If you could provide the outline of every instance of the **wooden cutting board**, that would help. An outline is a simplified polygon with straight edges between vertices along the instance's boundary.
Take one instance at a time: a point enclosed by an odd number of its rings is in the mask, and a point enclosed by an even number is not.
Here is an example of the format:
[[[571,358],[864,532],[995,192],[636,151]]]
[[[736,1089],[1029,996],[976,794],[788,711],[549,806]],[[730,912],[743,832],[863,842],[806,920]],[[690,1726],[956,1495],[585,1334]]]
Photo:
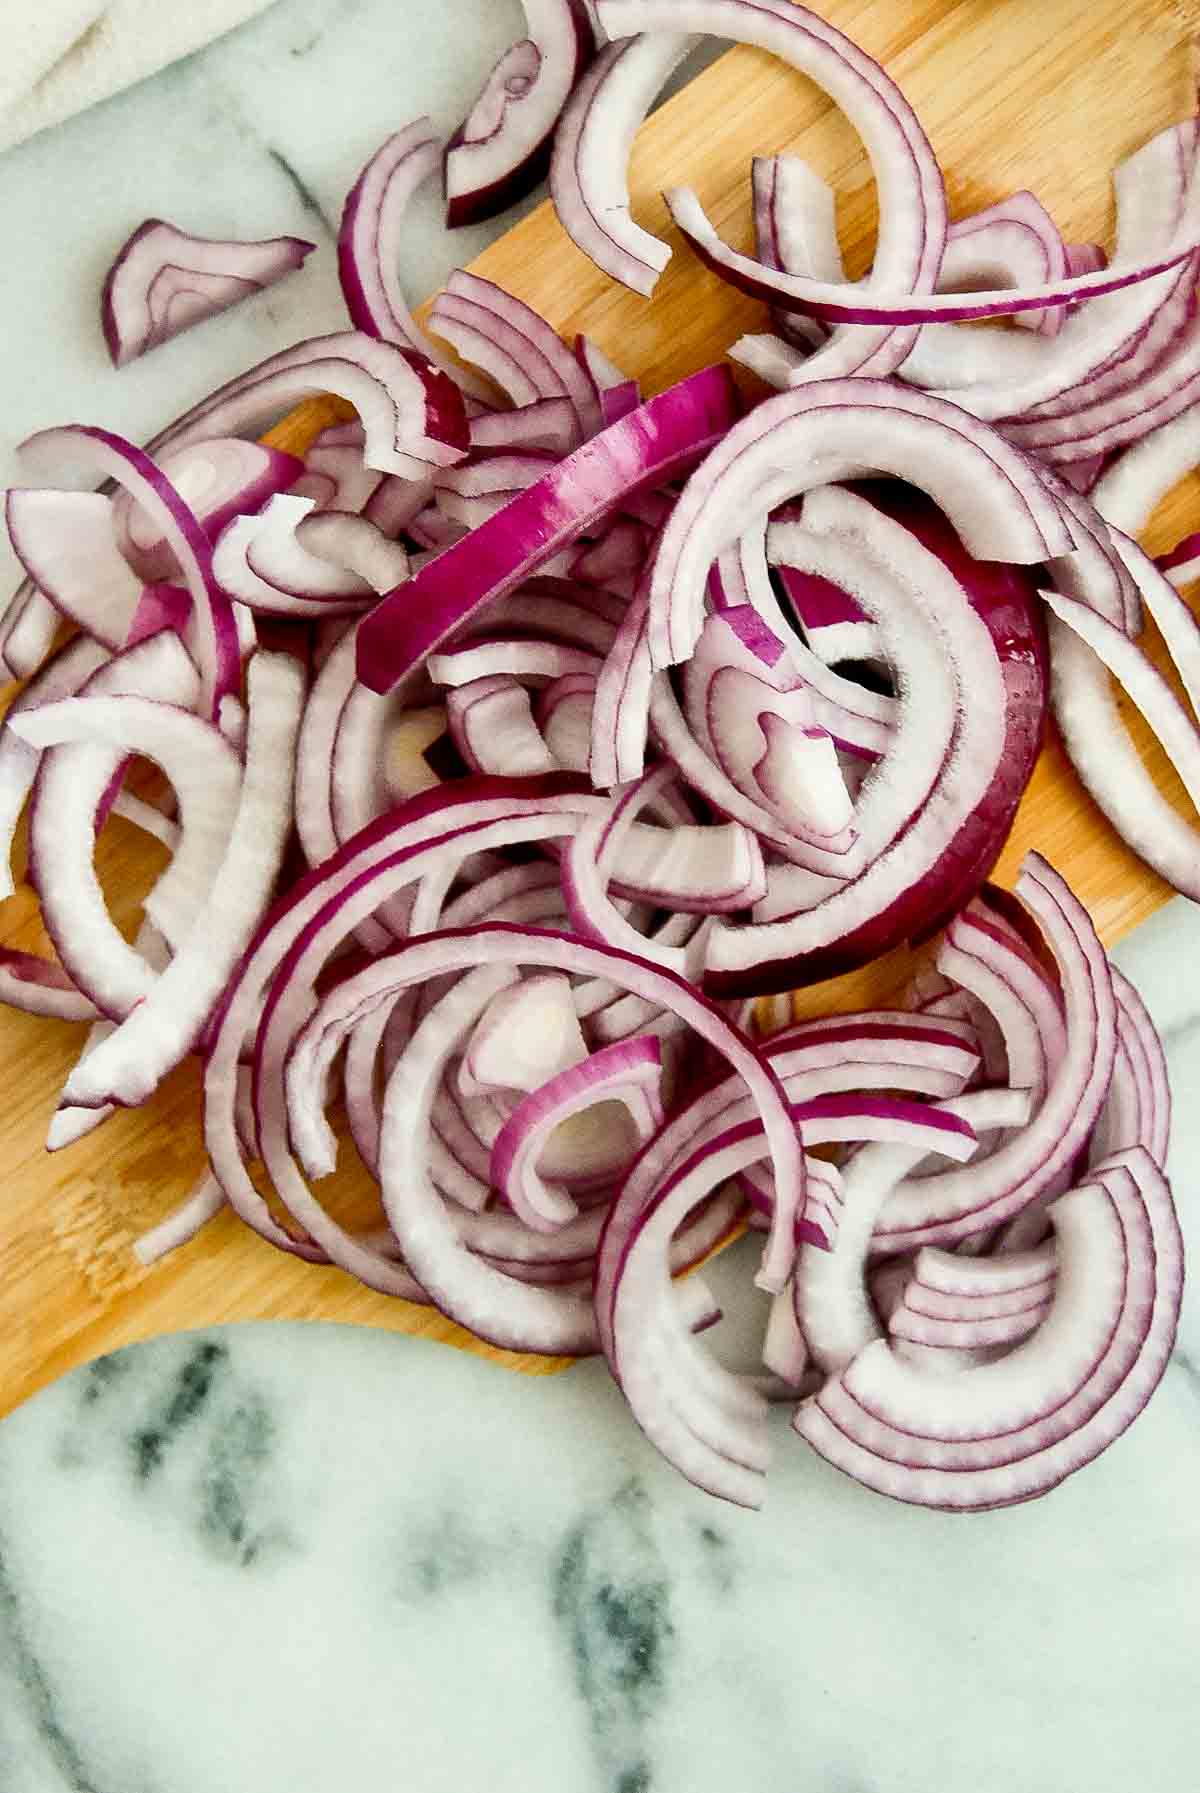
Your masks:
[[[492,1352],[437,1316],[367,1291],[336,1270],[305,1267],[277,1253],[225,1214],[185,1250],[147,1271],[132,1257],[131,1241],[181,1200],[202,1169],[196,1066],[183,1066],[146,1109],[118,1115],[89,1139],[54,1157],[43,1152],[46,1126],[84,1030],[7,1011],[0,1012],[0,1160],[5,1166],[0,1258],[0,1413],[82,1360],[155,1333],[232,1320],[309,1318],[376,1325],[441,1338],[538,1373],[559,1365]],[[824,0],[822,12],[886,65],[917,110],[946,171],[953,215],[979,208],[1020,187],[1033,188],[1071,239],[1111,241],[1110,168],[1154,132],[1187,114],[1193,95],[1189,34],[1200,19],[1200,5],[1163,0]],[[740,246],[751,246],[747,182],[751,155],[784,150],[804,156],[835,186],[850,273],[867,265],[874,224],[874,192],[864,155],[851,128],[814,87],[766,55],[733,50],[650,119],[632,157],[631,187],[637,218],[671,238],[676,254],[650,303],[611,283],[574,249],[545,205],[494,245],[474,266],[542,311],[566,336],[583,329],[652,392],[714,359],[743,331],[765,328],[763,310],[704,273],[668,226],[659,188],[682,181],[695,185],[717,227]],[[1038,845],[1069,876],[1110,944],[1146,917],[1170,894],[1113,837],[1051,742],[1026,797],[998,875],[1010,882],[1025,850]],[[130,919],[156,865],[143,837],[118,821],[105,832],[100,869],[117,913]],[[879,1000],[898,988],[910,965],[900,953],[860,975],[803,995],[803,1012]],[[1155,551],[1196,525],[1198,484],[1174,493],[1157,518],[1148,543]],[[40,945],[34,902],[26,888],[0,910],[0,938],[9,945]],[[369,1193],[351,1171],[327,1185],[340,1213],[369,1212]],[[1179,796],[1177,782],[1159,754],[1147,753],[1164,787]]]

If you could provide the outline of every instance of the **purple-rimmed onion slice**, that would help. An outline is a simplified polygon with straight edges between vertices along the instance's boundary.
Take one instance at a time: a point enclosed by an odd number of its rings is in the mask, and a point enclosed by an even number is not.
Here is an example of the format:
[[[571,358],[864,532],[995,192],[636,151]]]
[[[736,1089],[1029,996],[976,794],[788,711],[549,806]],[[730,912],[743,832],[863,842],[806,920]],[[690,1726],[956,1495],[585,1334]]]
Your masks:
[[[121,367],[186,330],[269,287],[300,266],[317,245],[292,236],[258,241],[217,240],[196,236],[160,219],[146,219],[125,242],[105,278],[102,297],[102,324],[113,366]]]
[[[584,0],[522,0],[528,35],[514,43],[498,60],[470,111],[448,142],[445,159],[446,219],[451,228],[493,217],[530,193],[547,174],[558,119],[596,50],[592,25]]]

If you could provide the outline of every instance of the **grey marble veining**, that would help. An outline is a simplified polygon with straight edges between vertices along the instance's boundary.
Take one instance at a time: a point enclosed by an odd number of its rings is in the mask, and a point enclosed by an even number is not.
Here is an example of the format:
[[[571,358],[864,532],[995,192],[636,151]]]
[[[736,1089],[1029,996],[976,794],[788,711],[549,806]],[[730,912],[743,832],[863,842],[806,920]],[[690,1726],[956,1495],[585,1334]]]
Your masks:
[[[953,1793],[1111,1788],[1177,1793],[1200,1749],[1197,1708],[1200,1430],[1194,1388],[1174,1370],[1141,1425],[1093,1468],[1038,1505],[964,1520],[902,1509],[863,1492],[813,1459],[778,1417],[769,1505],[759,1516],[725,1508],[682,1484],[644,1443],[599,1364],[535,1383],[418,1341],[341,1327],[263,1325],[164,1339],[80,1370],[0,1426],[0,1783],[8,1793],[285,1793],[372,1793],[401,1784],[433,1793],[481,1785],[516,1793],[660,1793],[772,1787],[795,1793],[916,1793],[933,1782]]]

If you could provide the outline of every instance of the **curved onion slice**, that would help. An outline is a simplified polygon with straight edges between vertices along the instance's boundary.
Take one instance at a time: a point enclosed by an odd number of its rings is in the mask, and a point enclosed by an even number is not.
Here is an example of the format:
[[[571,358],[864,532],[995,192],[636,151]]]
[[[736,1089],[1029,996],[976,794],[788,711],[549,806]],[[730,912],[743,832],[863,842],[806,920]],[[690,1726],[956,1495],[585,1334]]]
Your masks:
[[[1168,1185],[1146,1153],[1136,1149],[1097,1169],[1094,1180],[1060,1198],[1052,1207],[1059,1265],[1050,1315],[1026,1342],[1001,1360],[949,1378],[933,1377],[905,1363],[881,1341],[870,1345],[796,1414],[796,1430],[826,1459],[868,1485],[901,1500],[958,1510],[978,1510],[1026,1499],[1046,1491],[1099,1454],[1129,1425],[1158,1385],[1173,1343],[1182,1288],[1182,1243]]]
[[[522,0],[528,35],[514,43],[498,60],[466,118],[450,139],[445,158],[446,220],[451,228],[492,218],[525,196],[546,176],[555,130],[566,103],[596,50],[591,22],[584,0]]]
[[[404,345],[443,369],[467,392],[486,401],[489,390],[470,373],[444,359],[412,317],[397,276],[406,211],[417,189],[437,171],[443,155],[443,142],[426,116],[388,137],[364,167],[345,201],[338,236],[338,272],[348,313],[355,328],[371,336]]]
[[[161,1079],[192,1048],[267,908],[282,860],[291,821],[292,768],[304,688],[302,670],[291,656],[258,652],[248,670],[248,725],[244,773],[228,843],[200,923],[183,943],[147,995],[116,1030],[81,1061],[67,1083],[63,1100],[87,1105],[110,1101],[132,1106],[145,1100]]]
[[[1200,733],[1170,686],[1137,645],[1104,618],[1059,593],[1042,593],[1056,620],[1051,629],[1054,712],[1073,764],[1093,798],[1133,850],[1185,895],[1200,895],[1200,832],[1170,804],[1144,766],[1113,699],[1108,673],[1114,673],[1144,716],[1176,768],[1194,803],[1200,796]]]
[[[10,540],[27,574],[60,613],[113,652],[125,646],[142,594],[143,582],[120,553],[114,535],[114,501],[102,493],[14,487],[6,494],[5,513]]]
[[[105,278],[102,297],[102,324],[111,359],[117,368],[271,285],[300,266],[317,245],[292,236],[252,242],[201,238],[158,219],[147,219],[128,237]]]
[[[669,0],[600,0],[598,14],[607,34],[616,40],[639,33],[675,32],[680,24],[770,51],[819,83],[860,133],[870,155],[880,198],[880,229],[872,280],[906,295],[929,290],[937,275],[945,242],[946,218],[944,186],[935,156],[913,112],[884,71],[847,38],[813,12],[781,0],[691,0],[683,12]],[[574,218],[568,214],[563,223],[570,232]],[[618,140],[615,146],[619,157],[624,145]]]
[[[896,1184],[930,1151],[930,1140],[917,1137],[913,1143],[886,1141],[865,1145],[844,1167],[837,1232],[831,1250],[820,1251],[807,1244],[801,1247],[796,1269],[795,1301],[798,1316],[811,1354],[822,1368],[835,1374],[881,1333],[864,1282],[868,1251],[879,1216]],[[939,1106],[940,1111],[958,1116],[979,1131],[1020,1122],[1028,1113],[1028,1098],[1018,1091],[988,1090],[954,1098]]]
[[[409,479],[424,479],[435,467],[455,464],[468,449],[469,437],[462,393],[449,377],[412,352],[356,331],[345,331],[303,341],[250,368],[183,414],[150,444],[150,452],[174,450],[217,435],[258,434],[272,425],[300,397],[331,393],[355,406],[365,433],[364,458],[368,466]]]
[[[202,441],[161,457],[160,468],[213,543],[235,516],[260,510],[275,493],[290,489],[304,476],[305,463],[277,449],[235,437],[221,437]],[[113,498],[113,526],[117,547],[136,573],[146,582],[168,581],[179,577],[179,568],[168,541],[127,492],[121,490]]]
[[[539,1173],[538,1160],[554,1131],[577,1115],[602,1103],[623,1102],[632,1117],[641,1146],[662,1122],[660,1087],[662,1075],[661,1044],[655,1036],[642,1036],[603,1048],[537,1086],[514,1110],[498,1134],[491,1153],[490,1180],[505,1197],[516,1214],[535,1230],[552,1231],[572,1220],[579,1211],[576,1203],[562,1189],[552,1189]]]
[[[149,455],[108,430],[75,425],[42,431],[23,442],[21,451],[37,464],[59,467],[64,460],[85,477],[97,475],[116,481],[154,521],[175,556],[193,603],[189,642],[201,673],[201,702],[214,718],[219,717],[223,699],[234,692],[240,683],[240,651],[232,604],[213,573],[211,547],[194,514]]]
[[[858,875],[791,917],[786,867],[750,929],[719,923],[710,939],[705,984],[723,995],[753,994],[840,973],[910,937],[925,937],[970,899],[997,859],[1040,748],[1045,704],[1043,627],[1028,587],[1014,570],[974,565],[942,521],[926,509],[896,507],[905,527],[884,516],[872,523],[869,544],[879,546],[910,592],[939,593],[927,613],[941,632],[957,685],[958,720],[954,741],[929,800]]]
[[[550,189],[560,221],[577,246],[605,272],[648,297],[671,254],[667,245],[635,224],[630,214],[626,167],[636,132],[660,90],[696,40],[666,30],[636,35],[604,48],[578,83],[557,130],[550,170]]]
[[[49,754],[39,772],[31,835],[31,867],[52,937],[63,944],[83,982],[105,1012],[120,1018],[148,995],[153,979],[142,957],[129,947],[110,920],[90,858],[97,796],[109,781],[111,765],[132,754],[142,754],[162,765],[180,800],[182,844],[173,864],[174,883],[191,897],[194,917],[212,886],[226,850],[242,774],[238,757],[214,726],[165,702],[129,695],[85,695],[29,710],[14,720],[14,728],[30,745],[44,749],[79,743],[86,758]]]

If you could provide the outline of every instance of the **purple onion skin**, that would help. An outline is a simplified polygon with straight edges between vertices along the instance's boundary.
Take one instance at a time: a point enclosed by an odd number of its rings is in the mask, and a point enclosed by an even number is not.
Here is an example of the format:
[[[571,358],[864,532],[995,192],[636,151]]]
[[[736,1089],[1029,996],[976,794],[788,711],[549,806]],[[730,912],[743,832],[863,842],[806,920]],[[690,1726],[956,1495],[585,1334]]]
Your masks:
[[[860,481],[852,488],[909,530],[950,568],[969,594],[972,606],[989,628],[1002,666],[1008,701],[1007,736],[999,776],[936,863],[893,904],[832,945],[806,955],[766,962],[742,970],[705,973],[704,988],[714,998],[757,996],[815,984],[859,968],[905,942],[921,943],[947,924],[986,883],[1005,844],[1045,738],[1049,677],[1048,642],[1038,590],[1039,570],[974,560],[940,511],[922,493],[895,481]]]
[[[546,134],[524,159],[499,180],[448,200],[446,210],[446,226],[451,229],[483,222],[499,215],[528,196],[548,176],[558,121],[557,116]],[[575,36],[575,63],[564,107],[597,52],[594,34],[584,0],[568,0]],[[465,119],[448,140],[444,160],[464,141]]]

